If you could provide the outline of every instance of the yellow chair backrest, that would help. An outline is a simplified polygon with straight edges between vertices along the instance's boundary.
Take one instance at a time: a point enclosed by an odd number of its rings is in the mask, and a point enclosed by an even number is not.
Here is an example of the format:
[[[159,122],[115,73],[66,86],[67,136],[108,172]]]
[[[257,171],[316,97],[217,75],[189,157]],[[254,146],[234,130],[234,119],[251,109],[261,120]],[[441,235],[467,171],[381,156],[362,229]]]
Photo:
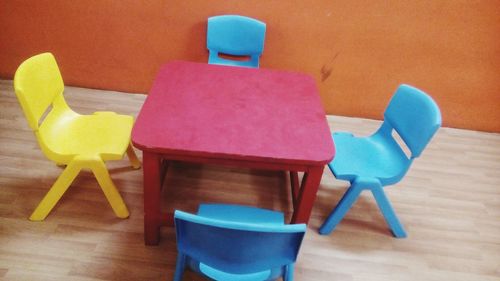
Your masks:
[[[39,127],[39,121],[47,110],[54,102],[66,105],[63,97],[64,85],[58,66],[54,57],[51,53],[43,53],[27,60],[21,64],[15,74],[14,83],[15,91],[24,113],[32,130],[37,131]]]

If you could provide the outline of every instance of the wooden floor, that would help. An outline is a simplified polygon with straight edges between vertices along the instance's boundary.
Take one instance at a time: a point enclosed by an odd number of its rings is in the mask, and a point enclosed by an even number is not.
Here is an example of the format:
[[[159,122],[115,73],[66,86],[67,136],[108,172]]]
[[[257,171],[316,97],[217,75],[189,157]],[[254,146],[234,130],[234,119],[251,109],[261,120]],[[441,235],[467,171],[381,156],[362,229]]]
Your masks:
[[[321,237],[316,231],[347,188],[346,182],[336,180],[326,168],[310,223],[296,266],[296,280],[385,280],[500,280],[500,134],[442,128],[422,156],[416,161],[404,180],[395,186],[387,187],[386,191],[410,237],[398,240],[391,236],[371,194],[363,194],[334,233]],[[142,171],[129,169],[127,160],[107,163],[112,176],[131,212],[130,219],[116,219],[90,171],[81,173],[63,198],[44,222],[31,222],[27,219],[62,170],[43,156],[15,98],[11,81],[0,81],[0,280],[172,280],[176,255],[175,236],[172,228],[163,228],[160,246],[146,247],[143,242],[143,216]],[[194,212],[200,202],[222,202],[244,204],[284,211],[290,217],[291,205],[288,183],[282,173],[183,163],[175,163],[166,178],[166,188],[174,191],[172,198],[162,198],[170,207]],[[107,110],[136,115],[146,96],[67,87],[65,94],[69,104],[80,113]],[[332,130],[347,130],[359,135],[367,135],[379,125],[379,121],[330,116],[328,120]],[[195,275],[187,273],[184,280],[203,280]]]

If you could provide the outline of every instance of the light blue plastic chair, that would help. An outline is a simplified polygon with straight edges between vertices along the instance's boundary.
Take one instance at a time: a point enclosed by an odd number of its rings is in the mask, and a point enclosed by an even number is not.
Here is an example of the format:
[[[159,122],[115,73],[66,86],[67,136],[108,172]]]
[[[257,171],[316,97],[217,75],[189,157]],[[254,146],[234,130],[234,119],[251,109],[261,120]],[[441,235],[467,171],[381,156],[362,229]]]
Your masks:
[[[281,277],[285,280],[293,280],[294,265],[306,228],[305,224],[299,224],[285,225],[283,213],[279,212],[237,205],[203,204],[195,215],[175,210],[175,222],[178,254],[174,281],[180,281],[186,266],[196,272],[214,280],[227,281],[231,280],[250,281],[276,280]]]
[[[398,238],[403,238],[407,236],[383,190],[383,186],[395,184],[401,180],[408,170],[413,160],[419,156],[441,125],[441,114],[439,108],[432,98],[419,89],[406,85],[401,85],[392,98],[384,114],[384,122],[374,135],[367,137],[356,137],[349,133],[334,133],[333,137],[336,148],[336,154],[334,159],[328,166],[337,179],[348,180],[352,184],[338,204],[328,217],[319,230],[320,234],[329,234],[342,219],[363,190],[369,189],[373,194],[380,209],[394,236]],[[408,149],[408,156],[392,135],[396,131]]]
[[[207,41],[207,48],[209,51],[209,64],[215,64],[259,68],[259,59],[263,51],[266,28],[266,24],[258,20],[247,17],[236,15],[223,15],[208,18]],[[220,54],[230,55],[235,57],[235,59],[225,58],[221,57]]]

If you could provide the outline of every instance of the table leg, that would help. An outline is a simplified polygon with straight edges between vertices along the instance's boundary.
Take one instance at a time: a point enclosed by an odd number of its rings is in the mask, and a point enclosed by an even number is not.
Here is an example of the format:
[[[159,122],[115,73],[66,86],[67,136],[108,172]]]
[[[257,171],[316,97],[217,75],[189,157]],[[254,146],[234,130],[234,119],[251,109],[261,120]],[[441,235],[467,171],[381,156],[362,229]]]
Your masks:
[[[159,243],[160,235],[160,210],[161,190],[160,167],[161,156],[157,154],[143,151],[143,162],[144,184],[144,237],[146,245],[156,245]]]
[[[297,204],[296,204],[292,218],[291,223],[308,223],[312,209],[314,203],[321,179],[323,173],[324,165],[319,167],[314,167],[310,168],[308,172],[305,172],[303,177],[302,182],[298,196]]]
[[[300,188],[299,181],[298,172],[294,171],[290,171],[290,175],[291,191],[293,207],[294,209],[297,208],[298,195],[299,195]]]

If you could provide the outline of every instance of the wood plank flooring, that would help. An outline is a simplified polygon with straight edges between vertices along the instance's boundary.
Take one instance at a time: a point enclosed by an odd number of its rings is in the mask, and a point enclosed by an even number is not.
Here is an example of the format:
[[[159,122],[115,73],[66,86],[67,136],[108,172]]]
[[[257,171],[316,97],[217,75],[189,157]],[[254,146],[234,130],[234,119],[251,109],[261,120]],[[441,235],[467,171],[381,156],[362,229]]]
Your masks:
[[[500,280],[500,134],[442,128],[421,157],[417,159],[405,179],[395,186],[387,187],[386,191],[409,235],[408,239],[395,239],[391,235],[370,193],[363,194],[332,235],[320,236],[317,232],[318,228],[346,190],[348,183],[336,180],[326,168],[306,236],[300,252],[295,272],[295,280],[332,280],[355,281],[398,280]],[[126,159],[107,163],[113,178],[132,214],[128,219],[116,218],[91,173],[83,171],[44,222],[31,222],[27,219],[62,170],[43,156],[15,98],[11,81],[0,80],[0,280],[74,280],[79,281],[102,280],[172,280],[176,257],[175,236],[173,228],[163,228],[161,244],[155,247],[143,246],[143,225],[142,170],[131,170]],[[174,191],[171,197],[163,199],[170,207],[194,212],[200,202],[220,202],[244,204],[284,211],[289,218],[291,211],[289,183],[280,172],[273,172],[174,162],[166,178],[165,187]],[[104,110],[136,115],[146,96],[68,87],[64,96],[76,112],[87,113]],[[366,135],[378,128],[379,121],[344,117],[328,116],[331,131],[350,131],[358,135]],[[204,280],[194,274],[187,273],[184,280]]]

